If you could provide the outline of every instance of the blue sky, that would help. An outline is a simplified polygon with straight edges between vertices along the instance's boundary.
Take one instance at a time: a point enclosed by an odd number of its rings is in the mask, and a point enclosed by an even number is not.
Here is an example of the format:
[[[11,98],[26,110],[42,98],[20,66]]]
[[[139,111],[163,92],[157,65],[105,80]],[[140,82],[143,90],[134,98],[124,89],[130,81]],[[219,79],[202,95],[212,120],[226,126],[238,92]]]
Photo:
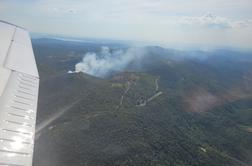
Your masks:
[[[252,48],[252,0],[156,0],[78,0],[0,0],[0,19],[14,23],[25,27],[32,32],[39,32],[53,34],[58,34],[76,37],[87,37],[121,39],[130,40],[147,41],[170,45],[177,45],[182,47],[186,45],[209,47],[221,47]]]

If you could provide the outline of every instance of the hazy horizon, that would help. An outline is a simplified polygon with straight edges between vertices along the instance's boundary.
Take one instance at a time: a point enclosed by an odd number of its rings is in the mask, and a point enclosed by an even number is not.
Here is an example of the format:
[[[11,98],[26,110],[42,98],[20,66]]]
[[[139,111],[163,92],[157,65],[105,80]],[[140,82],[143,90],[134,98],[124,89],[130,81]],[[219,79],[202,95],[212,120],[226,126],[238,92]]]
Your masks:
[[[222,46],[206,46],[197,44],[197,45],[181,43],[165,43],[145,41],[135,40],[119,39],[96,37],[81,37],[71,36],[59,34],[36,33],[31,33],[31,38],[36,40],[37,39],[52,39],[70,42],[91,43],[104,43],[104,46],[109,43],[125,44],[130,46],[133,47],[139,47],[154,46],[162,47],[166,49],[172,49],[182,51],[204,51],[209,52],[207,51],[226,50],[242,52],[252,52],[252,48],[245,48]]]
[[[42,33],[81,38],[99,38],[121,40],[142,41],[180,47],[198,47],[207,49],[225,47],[232,48],[251,49],[252,37],[252,2],[248,0],[234,1],[236,0],[218,0],[206,1],[192,0],[188,1],[182,0],[178,2],[161,0],[156,1],[148,0],[142,0],[138,1],[128,0],[107,1],[95,0],[91,2],[78,0],[74,1],[60,0],[38,0],[32,1],[4,0],[0,2],[0,20],[4,20],[27,28],[30,32],[37,33]]]

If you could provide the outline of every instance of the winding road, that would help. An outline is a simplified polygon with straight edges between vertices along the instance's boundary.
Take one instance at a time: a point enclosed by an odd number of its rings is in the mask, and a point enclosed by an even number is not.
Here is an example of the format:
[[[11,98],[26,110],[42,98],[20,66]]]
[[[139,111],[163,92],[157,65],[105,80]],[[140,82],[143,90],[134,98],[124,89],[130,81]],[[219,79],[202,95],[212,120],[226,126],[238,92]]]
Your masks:
[[[160,78],[161,77],[159,77],[155,79],[155,92],[157,92],[142,103],[138,105],[135,106],[142,107],[146,106],[148,102],[150,102],[158,97],[164,93],[161,91],[159,91],[159,86],[158,82]]]

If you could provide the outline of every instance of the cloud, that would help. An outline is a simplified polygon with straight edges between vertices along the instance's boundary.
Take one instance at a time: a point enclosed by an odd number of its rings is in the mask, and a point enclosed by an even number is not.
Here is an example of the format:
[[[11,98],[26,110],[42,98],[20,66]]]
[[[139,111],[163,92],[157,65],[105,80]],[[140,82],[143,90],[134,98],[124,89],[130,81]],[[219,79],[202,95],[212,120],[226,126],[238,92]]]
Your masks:
[[[203,28],[225,28],[231,28],[232,26],[229,20],[223,17],[218,17],[212,14],[208,13],[208,14],[198,17],[183,17],[177,22],[183,26],[187,26]]]
[[[252,20],[240,20],[242,21],[237,21],[233,22],[232,27],[235,28],[247,28],[252,27]]]
[[[95,76],[99,77],[103,77],[107,76],[112,72],[116,72],[124,70],[131,61],[142,59],[145,54],[145,50],[140,48],[130,48],[126,50],[122,50],[120,49],[116,50],[112,50],[108,47],[102,47],[100,52],[96,53],[92,52],[85,54],[81,62],[80,62],[75,65],[75,71],[68,71],[68,73],[82,72],[85,73]]]
[[[172,43],[179,44],[183,43],[186,45],[190,44],[194,45],[201,44],[209,45],[209,41],[214,44],[229,45],[237,47],[251,47],[252,38],[248,34],[252,33],[251,13],[252,9],[252,0],[204,0],[181,0],[177,1],[167,0],[113,0],[109,1],[99,0],[76,0],[72,1],[66,0],[37,0],[33,1],[29,0],[24,1],[16,0],[0,0],[0,19],[8,21],[25,27],[33,32],[39,32],[53,34],[58,34],[76,37],[84,37],[107,38],[157,42],[168,44]],[[209,11],[217,15],[209,14],[201,15]]]
[[[216,15],[209,13],[206,14],[198,17],[197,16],[191,17],[190,16],[180,17],[180,18],[177,24],[181,26],[185,26],[195,28],[201,28],[216,29],[220,29],[239,28],[245,28],[251,26],[251,20],[241,20],[235,21],[225,17],[216,16]]]

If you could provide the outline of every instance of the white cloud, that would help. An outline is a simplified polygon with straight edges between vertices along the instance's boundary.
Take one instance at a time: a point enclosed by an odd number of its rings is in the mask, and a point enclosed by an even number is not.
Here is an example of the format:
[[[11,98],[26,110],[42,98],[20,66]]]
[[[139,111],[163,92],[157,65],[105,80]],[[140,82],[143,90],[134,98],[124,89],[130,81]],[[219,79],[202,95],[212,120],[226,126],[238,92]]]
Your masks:
[[[233,22],[232,27],[235,28],[247,28],[252,27],[252,20],[240,20],[242,21],[237,21]]]
[[[242,20],[236,21],[223,17],[216,16],[210,13],[197,17],[191,17],[187,16],[185,17],[181,17],[177,23],[182,26],[188,26],[194,28],[200,28],[219,29],[238,28],[243,28],[251,26],[251,21],[249,20]]]

